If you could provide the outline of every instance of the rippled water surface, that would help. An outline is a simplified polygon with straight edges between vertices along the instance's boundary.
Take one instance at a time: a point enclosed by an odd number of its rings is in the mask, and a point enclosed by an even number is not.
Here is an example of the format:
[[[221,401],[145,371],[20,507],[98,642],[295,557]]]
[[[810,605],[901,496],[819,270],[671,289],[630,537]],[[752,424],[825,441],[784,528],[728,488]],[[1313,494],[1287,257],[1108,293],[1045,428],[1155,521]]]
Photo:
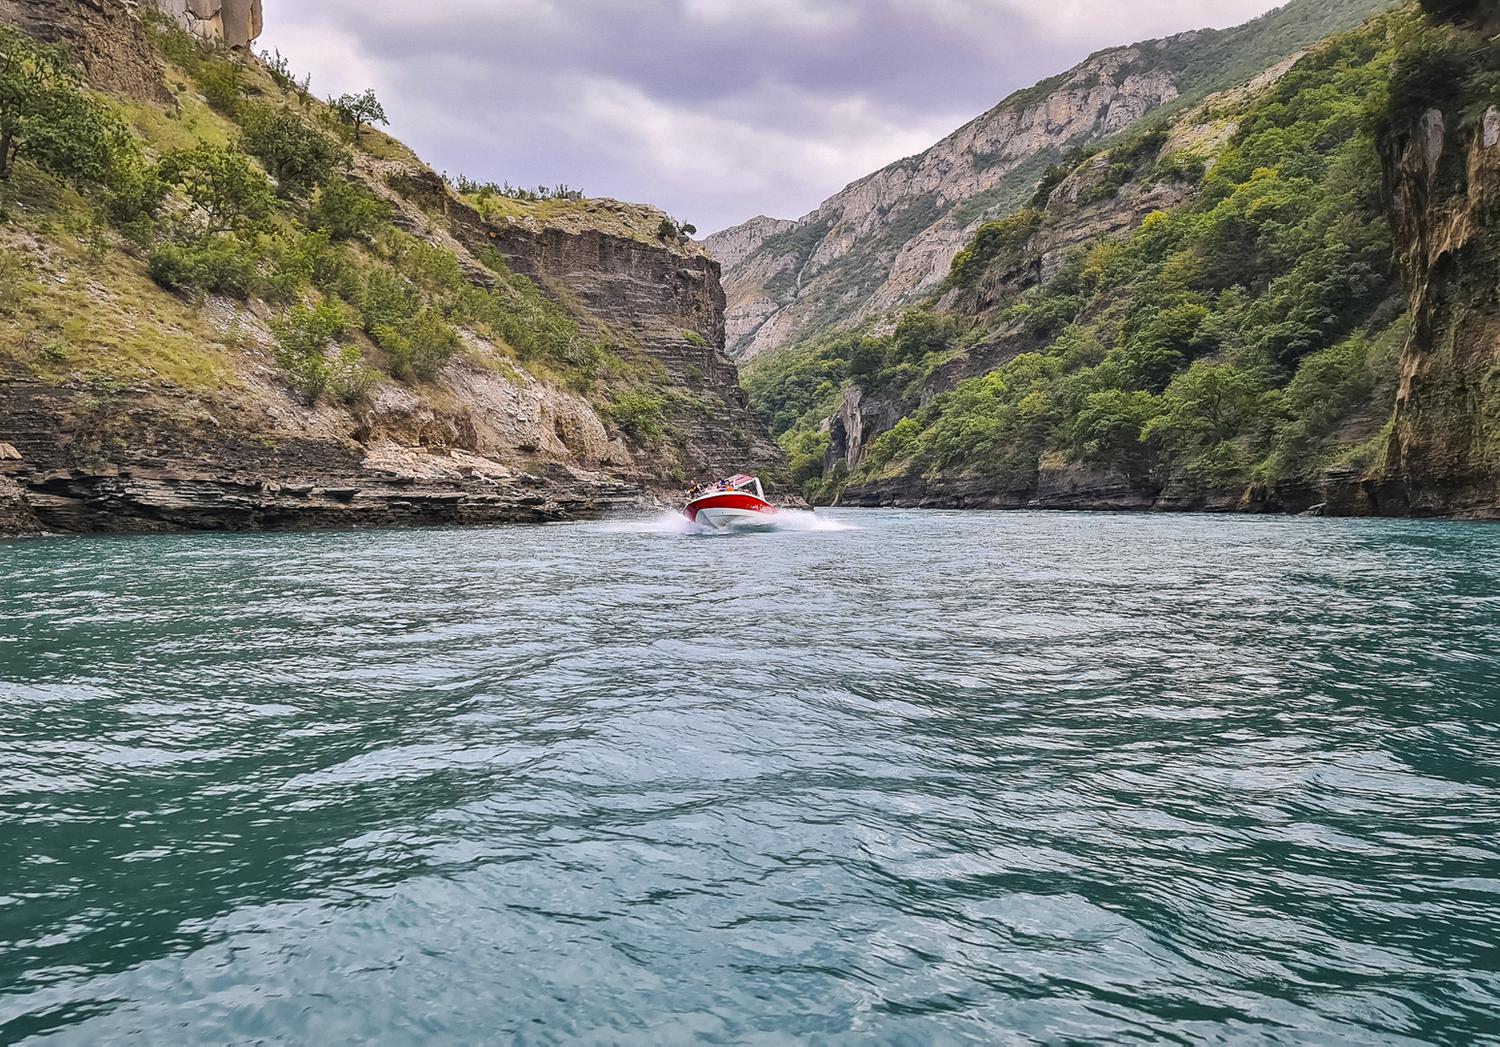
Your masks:
[[[1500,1042],[1500,529],[1446,524],[1080,516],[869,513],[837,517],[858,529],[706,539],[602,524],[465,532],[92,539],[0,544],[0,1042],[600,1042],[971,1041]]]

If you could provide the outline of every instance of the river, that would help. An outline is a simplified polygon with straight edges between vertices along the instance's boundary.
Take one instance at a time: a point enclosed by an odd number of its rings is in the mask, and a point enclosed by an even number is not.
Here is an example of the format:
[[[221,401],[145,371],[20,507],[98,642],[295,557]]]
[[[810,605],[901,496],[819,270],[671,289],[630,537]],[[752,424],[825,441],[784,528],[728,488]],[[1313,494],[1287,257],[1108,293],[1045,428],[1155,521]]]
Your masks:
[[[849,512],[802,531],[706,539],[648,523],[383,533],[86,538],[0,544],[0,1043],[717,1042],[1500,1042],[1500,528],[1440,523],[1102,515]]]

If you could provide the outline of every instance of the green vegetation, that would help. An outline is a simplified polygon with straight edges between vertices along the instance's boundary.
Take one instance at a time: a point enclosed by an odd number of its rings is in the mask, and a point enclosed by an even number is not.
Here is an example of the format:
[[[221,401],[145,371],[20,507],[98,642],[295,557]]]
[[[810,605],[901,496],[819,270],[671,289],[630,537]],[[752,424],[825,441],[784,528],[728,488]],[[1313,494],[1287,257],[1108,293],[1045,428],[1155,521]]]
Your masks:
[[[13,26],[0,24],[0,181],[10,182],[17,160],[27,159],[42,169],[79,185],[104,183],[130,147],[122,124],[103,103],[84,90],[79,74],[60,47],[38,44]]]
[[[344,148],[329,135],[310,125],[304,118],[286,106],[249,105],[244,108],[240,121],[243,131],[240,146],[246,153],[259,159],[277,183],[282,195],[300,197],[329,182],[337,170],[347,168],[350,159]]]
[[[36,374],[59,375],[107,367],[103,353],[76,350],[85,341],[113,353],[116,366],[130,374],[169,375],[196,389],[225,379],[227,366],[212,358],[224,340],[202,308],[205,294],[271,303],[272,354],[290,386],[313,402],[324,396],[355,404],[382,381],[429,383],[458,355],[503,370],[508,357],[545,379],[610,401],[621,428],[644,439],[660,439],[666,405],[636,397],[634,364],[606,352],[603,332],[586,331],[562,303],[510,269],[493,249],[462,265],[453,250],[396,229],[394,207],[358,175],[350,149],[336,132],[342,122],[357,149],[378,144],[368,128],[386,122],[381,105],[371,92],[326,104],[317,102],[277,55],[263,69],[187,35],[168,19],[150,17],[147,25],[179,97],[177,111],[165,113],[147,103],[95,96],[62,51],[0,26],[0,153],[27,208],[27,224],[53,243],[72,244],[58,264],[99,266],[129,321],[106,338],[85,315],[113,311],[81,303],[71,284],[43,288],[19,257],[0,248],[0,304],[14,348],[0,354],[3,363],[23,353]],[[581,195],[567,189],[524,191],[470,185],[475,191],[575,206]],[[173,360],[178,344],[197,347]]]
[[[1115,469],[1142,488],[1176,484],[1231,489],[1313,476],[1363,450],[1389,412],[1403,311],[1369,113],[1385,96],[1394,60],[1390,31],[1406,23],[1403,15],[1322,45],[1239,115],[1240,130],[1213,161],[1157,162],[1168,129],[1152,125],[1116,146],[1107,157],[1106,193],[1134,181],[1176,178],[1198,185],[1191,203],[1152,215],[1129,237],[1078,248],[1051,280],[1003,303],[985,321],[918,310],[908,312],[891,334],[828,337],[752,368],[746,384],[810,494],[826,494],[844,478],[823,474],[821,429],[851,381],[871,397],[908,405],[907,417],[874,441],[852,483],[899,475],[991,477],[998,487],[1033,487],[1045,461]],[[947,286],[962,288],[1026,265],[1042,214],[1030,207],[984,227],[956,260]],[[963,368],[976,346],[1015,344],[1010,360],[953,387],[939,376],[950,364]],[[1054,188],[1068,172],[1058,170],[1046,179]]]
[[[664,241],[676,240],[680,237],[690,237],[696,235],[698,231],[695,225],[684,223],[679,223],[671,218],[663,217],[657,229],[657,239]]]
[[[356,146],[360,144],[362,131],[366,126],[387,125],[389,121],[383,107],[372,88],[358,94],[347,94],[329,103],[342,122],[352,128],[353,139]]]
[[[666,402],[662,397],[640,392],[630,392],[618,397],[604,412],[619,428],[642,443],[653,443],[659,441],[665,433],[665,414]]]

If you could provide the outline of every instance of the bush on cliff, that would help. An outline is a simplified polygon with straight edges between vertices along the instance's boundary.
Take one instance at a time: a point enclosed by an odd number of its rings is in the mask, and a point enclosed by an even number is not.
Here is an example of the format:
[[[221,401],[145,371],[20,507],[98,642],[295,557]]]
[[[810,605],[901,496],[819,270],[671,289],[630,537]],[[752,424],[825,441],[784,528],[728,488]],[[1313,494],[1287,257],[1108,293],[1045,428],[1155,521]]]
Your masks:
[[[180,189],[196,209],[198,230],[206,237],[221,234],[252,234],[266,227],[276,210],[275,194],[265,174],[243,153],[236,149],[206,145],[170,153],[160,162],[161,176],[166,183]]]
[[[408,380],[430,378],[438,374],[458,350],[461,344],[458,334],[434,307],[427,306],[398,326],[379,326],[372,333],[372,338],[390,358],[392,372],[398,377]]]
[[[371,237],[390,223],[391,207],[370,192],[347,178],[335,177],[323,184],[316,194],[309,212],[308,223],[310,228],[328,233],[334,241],[344,241]]]
[[[17,160],[27,159],[44,170],[81,185],[106,182],[120,157],[130,151],[132,144],[122,125],[106,105],[85,91],[78,71],[61,47],[37,43],[12,25],[0,25],[0,182],[9,182]]]
[[[388,124],[387,114],[372,88],[358,94],[345,94],[331,103],[333,109],[340,119],[352,129],[352,138],[357,147],[360,143],[362,129],[367,126]]]
[[[178,292],[203,291],[221,293],[240,299],[249,298],[256,287],[260,256],[253,246],[230,234],[213,234],[188,243],[163,242],[153,246],[148,255],[148,272],[153,281],[165,289]]]
[[[301,197],[332,180],[337,170],[349,164],[349,154],[334,138],[312,126],[288,107],[246,106],[241,122],[243,130],[241,142],[244,151],[260,160],[277,183],[283,196]]]
[[[660,440],[665,432],[665,402],[662,397],[640,392],[631,392],[619,396],[605,410],[603,414],[629,436],[641,443],[653,443]]]
[[[374,382],[374,375],[366,365],[357,346],[337,344],[347,329],[347,320],[343,310],[332,303],[321,303],[315,306],[297,305],[270,323],[276,339],[275,357],[295,386],[314,402],[328,391],[347,403],[365,398]]]

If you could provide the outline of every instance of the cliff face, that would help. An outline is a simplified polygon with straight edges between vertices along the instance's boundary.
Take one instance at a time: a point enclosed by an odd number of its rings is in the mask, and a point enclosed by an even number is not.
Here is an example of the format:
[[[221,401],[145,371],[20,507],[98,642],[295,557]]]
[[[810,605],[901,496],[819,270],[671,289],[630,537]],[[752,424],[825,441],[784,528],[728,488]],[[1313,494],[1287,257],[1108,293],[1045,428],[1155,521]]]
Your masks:
[[[657,240],[660,211],[601,199],[512,205],[505,216],[485,217],[398,143],[367,131],[369,149],[355,149],[345,178],[389,208],[389,228],[343,249],[354,273],[387,264],[380,237],[402,235],[456,264],[465,282],[489,291],[527,277],[552,305],[535,322],[574,322],[592,363],[565,371],[559,361],[525,357],[490,329],[455,323],[459,348],[434,375],[398,381],[376,371],[372,389],[357,399],[306,396],[287,381],[273,328],[288,304],[240,294],[170,294],[151,280],[143,251],[105,229],[88,252],[60,230],[79,220],[39,174],[0,233],[0,258],[23,276],[16,302],[0,303],[0,535],[44,531],[135,531],[456,524],[564,519],[656,504],[690,482],[745,469],[775,471],[783,457],[749,409],[734,366],[723,353],[724,301],[717,263],[693,243]],[[191,92],[187,76],[168,67],[182,124],[231,138],[234,127]],[[58,1],[55,12],[86,47],[113,7]],[[245,66],[252,96],[280,102],[279,87],[252,61]],[[632,396],[644,403],[650,426],[632,426],[618,407]],[[135,33],[152,68],[163,67],[131,19],[117,27]],[[289,201],[283,221],[304,222],[307,202]],[[117,91],[132,84],[102,76],[95,83]],[[162,125],[147,111],[143,134]],[[363,341],[369,361],[381,350]]]
[[[18,25],[40,39],[64,45],[84,69],[91,82],[105,89],[165,104],[172,98],[163,81],[160,65],[138,18],[119,0],[0,0],[0,21]]]
[[[183,28],[206,40],[223,44],[233,49],[245,50],[260,36],[263,30],[262,0],[144,0],[145,4],[156,8],[175,19]]]
[[[743,359],[777,351],[832,327],[853,325],[929,293],[947,274],[952,261],[983,221],[1010,213],[1032,193],[1046,168],[1072,149],[1115,136],[1162,107],[1236,85],[1330,33],[1351,27],[1395,0],[1298,0],[1234,31],[1192,33],[1099,53],[1068,73],[1012,97],[925,152],[857,181],[789,227],[763,217],[707,238],[706,245],[724,263],[728,296],[728,345],[731,356]]]
[[[1500,262],[1500,108],[1492,107],[1468,124],[1437,109],[1426,112],[1415,127],[1397,130],[1384,143],[1388,196],[1413,317],[1411,335],[1403,351],[1386,475],[1367,484],[1367,495],[1381,510],[1433,514],[1500,517],[1500,299],[1494,282]]]

